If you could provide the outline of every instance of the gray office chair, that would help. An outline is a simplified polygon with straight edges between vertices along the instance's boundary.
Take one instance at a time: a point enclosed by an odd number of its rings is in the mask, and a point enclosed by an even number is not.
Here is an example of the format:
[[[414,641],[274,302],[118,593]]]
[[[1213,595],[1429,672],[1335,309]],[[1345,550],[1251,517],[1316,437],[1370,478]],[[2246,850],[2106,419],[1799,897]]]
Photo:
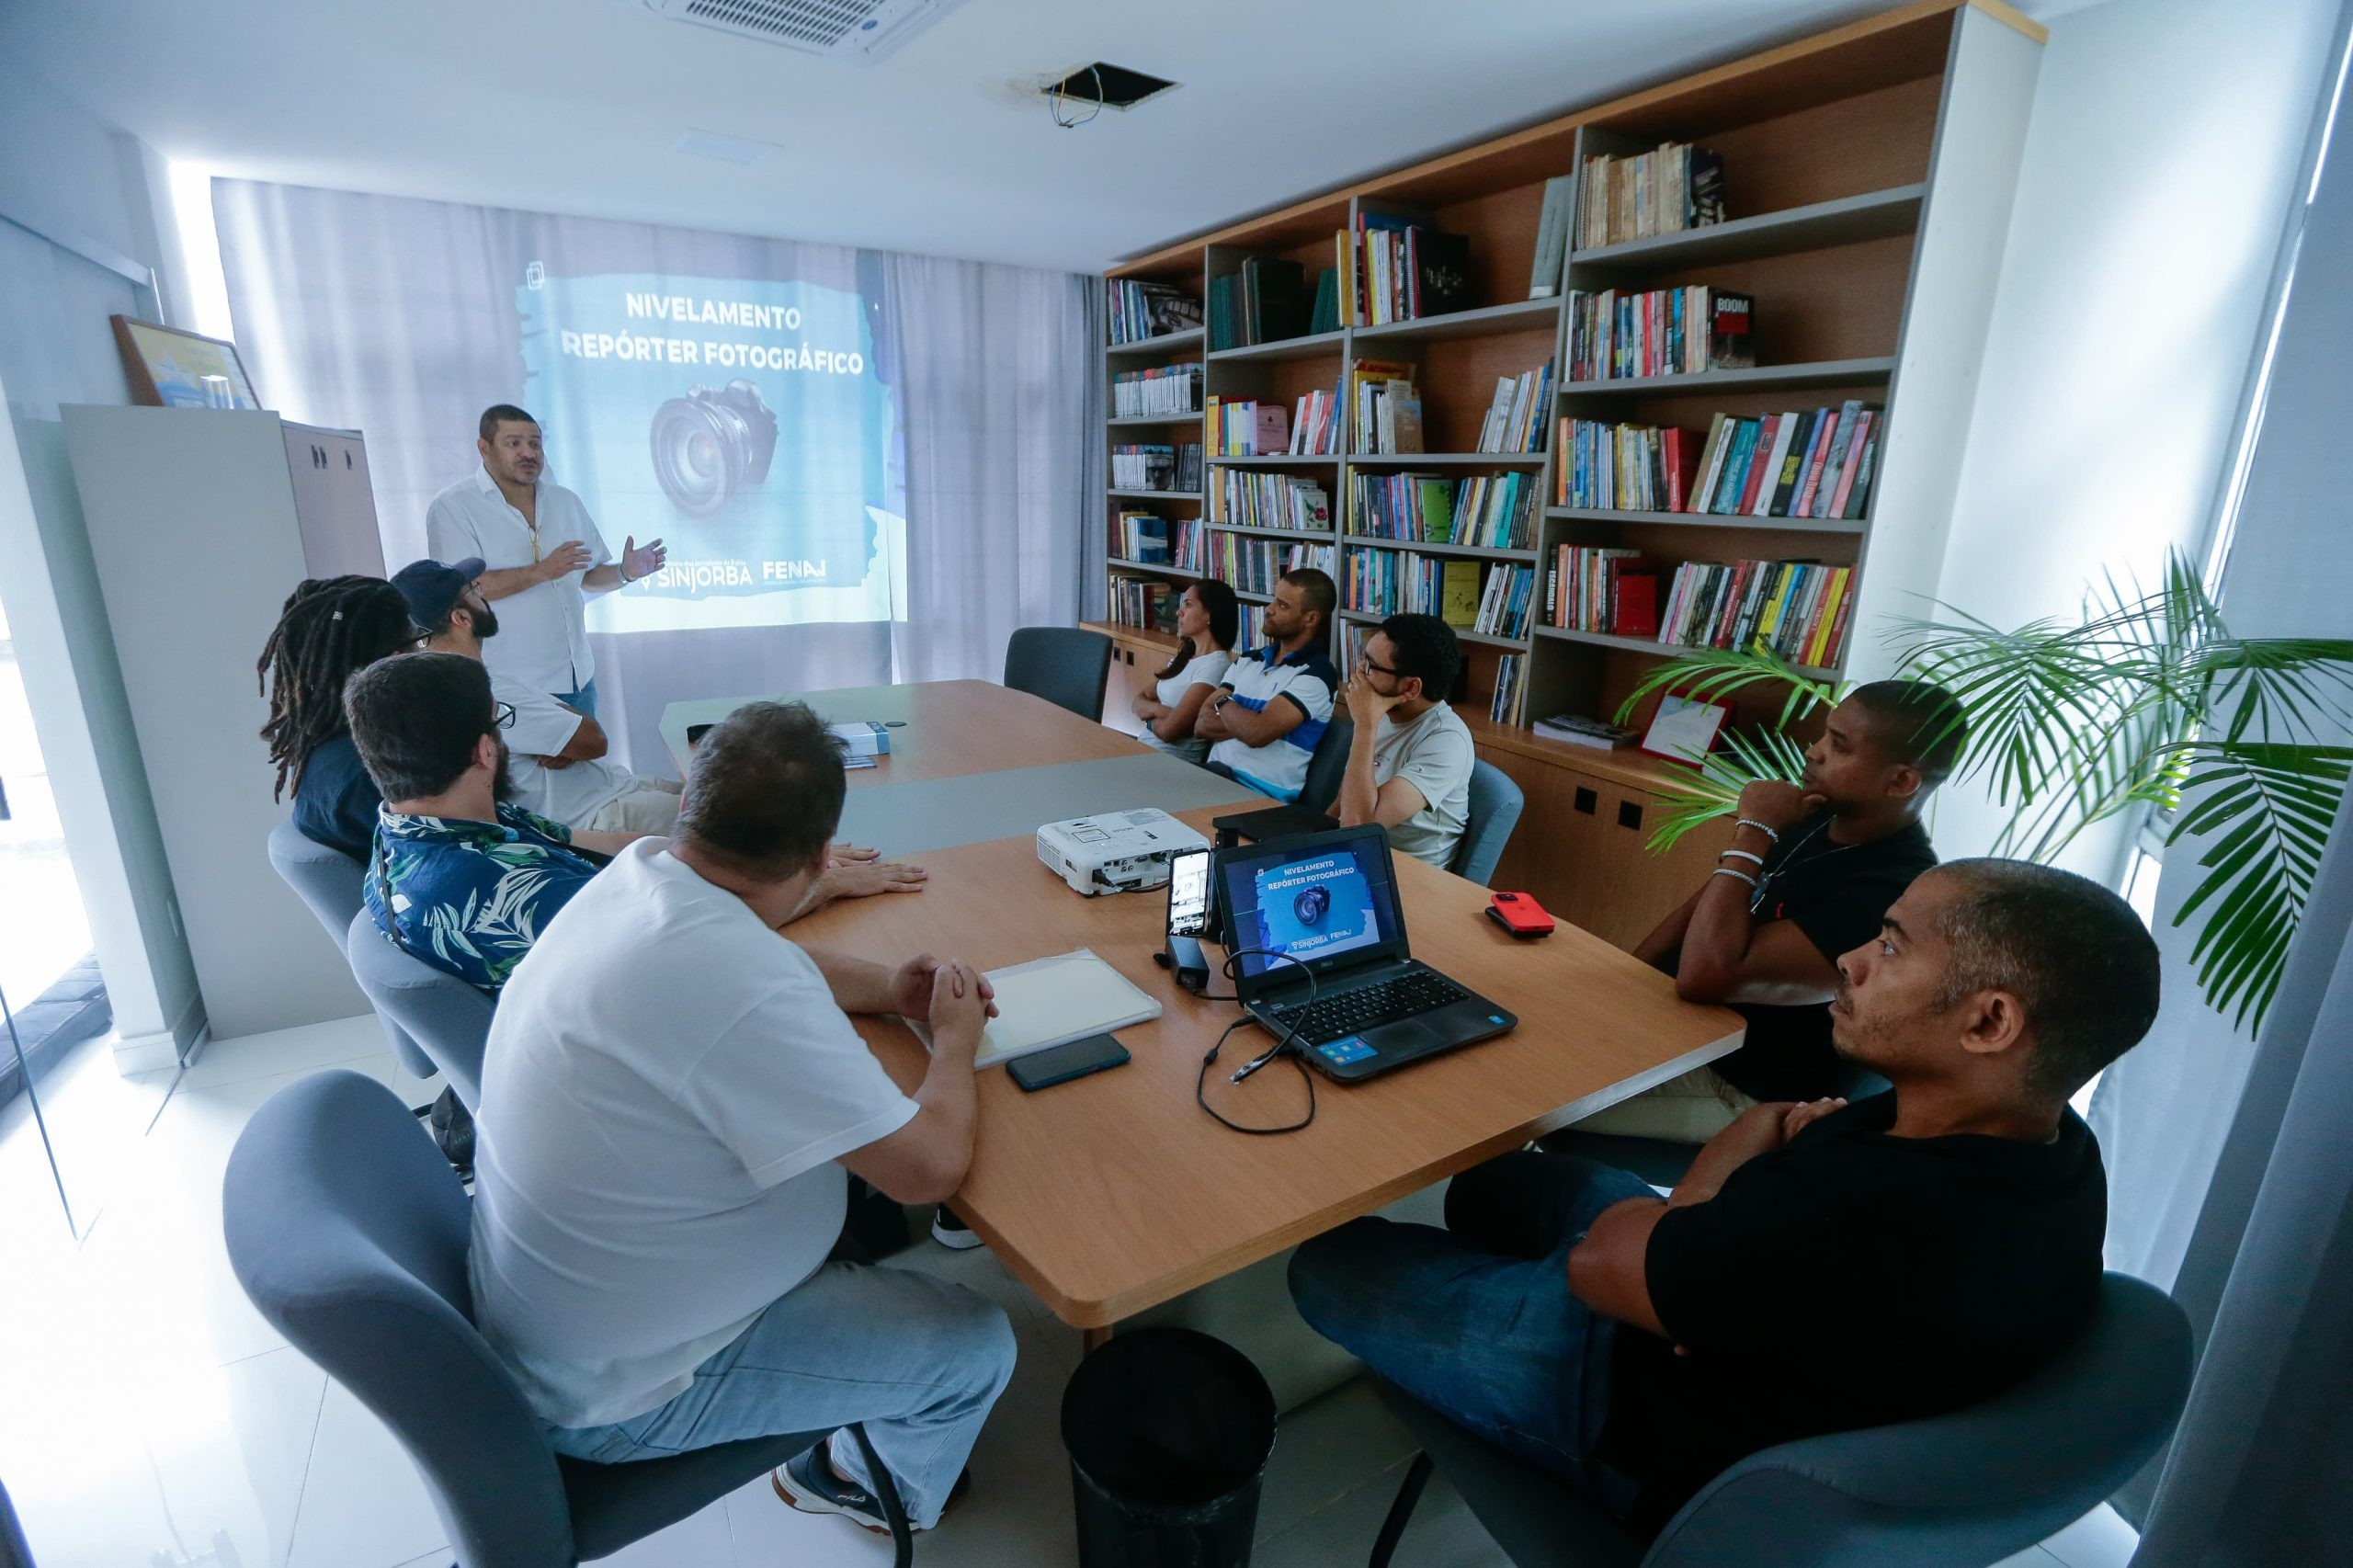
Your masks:
[[[1489,885],[1498,861],[1523,811],[1526,798],[1518,786],[1499,768],[1483,760],[1475,761],[1470,783],[1466,824],[1450,869],[1459,876],[1482,886]]]
[[[2123,1274],[2106,1274],[2092,1324],[2050,1365],[1992,1401],[1942,1416],[1792,1442],[1752,1455],[1725,1470],[1688,1502],[1647,1547],[1551,1473],[1523,1463],[1383,1382],[1379,1391],[1424,1443],[1374,1546],[1371,1568],[1385,1568],[1433,1466],[1441,1470],[1517,1568],[1984,1568],[2045,1539],[2106,1500],[2154,1454],[2179,1416],[2193,1370],[2188,1324],[2181,1308],[2155,1288]]]
[[[483,1062],[495,1000],[474,986],[404,952],[384,936],[364,907],[349,922],[345,940],[347,956],[362,990],[378,1012],[405,1030],[444,1074],[469,1113],[478,1108]]]
[[[1110,640],[1101,634],[1073,627],[1026,627],[1013,632],[1006,650],[1002,685],[1035,695],[1095,722],[1101,720],[1112,648]]]
[[[1310,757],[1297,804],[1315,812],[1327,812],[1336,800],[1343,779],[1353,738],[1353,723],[1347,711],[1336,706]]]
[[[312,1074],[279,1092],[253,1115],[233,1149],[223,1181],[223,1226],[233,1268],[257,1311],[295,1347],[346,1387],[392,1430],[422,1476],[448,1535],[450,1555],[465,1568],[564,1568],[606,1556],[693,1513],[826,1438],[823,1429],[732,1443],[665,1460],[602,1466],[555,1455],[520,1392],[472,1324],[467,1269],[471,1200],[394,1096],[375,1080],[345,1070]],[[874,1474],[903,1568],[912,1561],[912,1540],[897,1494],[858,1426],[848,1427]]]
[[[268,835],[267,853],[271,865],[316,917],[339,949],[345,949],[347,932],[355,913],[360,911],[364,867],[344,852],[307,838],[290,819],[276,824]],[[431,1060],[390,1015],[379,1011],[379,1019],[394,1053],[405,1070],[419,1078],[432,1078],[438,1071]]]

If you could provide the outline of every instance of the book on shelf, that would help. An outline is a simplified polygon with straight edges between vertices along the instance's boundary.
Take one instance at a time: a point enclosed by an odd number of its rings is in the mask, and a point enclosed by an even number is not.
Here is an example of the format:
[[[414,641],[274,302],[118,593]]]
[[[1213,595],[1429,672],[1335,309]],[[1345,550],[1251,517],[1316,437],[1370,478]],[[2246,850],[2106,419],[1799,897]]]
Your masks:
[[[1549,362],[1517,377],[1499,377],[1475,449],[1481,452],[1520,453],[1541,451],[1544,435],[1546,404],[1552,389],[1552,366]]]
[[[1563,418],[1557,425],[1554,505],[1577,508],[1635,511],[1686,511],[1693,478],[1701,466],[1699,433],[1689,429]]]
[[[1478,608],[1469,630],[1477,633],[1511,638],[1526,636],[1534,587],[1533,567],[1498,563],[1487,568],[1481,589]],[[1475,567],[1476,562],[1454,562]]]
[[[1580,715],[1563,713],[1535,722],[1532,732],[1540,737],[1594,749],[1613,750],[1632,746],[1640,737],[1634,731]]]
[[[1302,335],[1308,329],[1311,306],[1303,266],[1297,262],[1271,256],[1246,256],[1235,272],[1209,280],[1209,347],[1214,350],[1271,343]]]
[[[1327,532],[1333,526],[1329,495],[1320,483],[1287,474],[1219,466],[1209,493],[1210,520],[1232,526]]]
[[[1468,236],[1442,232],[1415,219],[1395,214],[1359,212],[1354,235],[1343,230],[1338,240],[1344,250],[1336,286],[1353,280],[1354,325],[1384,324],[1467,310],[1474,303]]]
[[[1574,176],[1562,176],[1548,179],[1543,187],[1538,232],[1529,291],[1529,299],[1556,297],[1559,292],[1571,215],[1570,210],[1574,184]]]
[[[1225,582],[1238,591],[1271,597],[1277,578],[1290,571],[1311,566],[1330,574],[1334,567],[1334,550],[1330,544],[1298,544],[1227,533],[1213,534],[1206,548],[1206,574]]]
[[[1291,440],[1290,414],[1279,403],[1211,397],[1206,402],[1205,419],[1212,456],[1239,457],[1274,455],[1288,451]]]
[[[1177,609],[1183,587],[1160,579],[1119,575],[1115,568],[1108,586],[1108,613],[1111,623],[1171,633],[1175,632]]]
[[[1167,519],[1152,513],[1130,510],[1121,512],[1109,523],[1108,553],[1112,558],[1149,565],[1163,565],[1198,574],[1202,569],[1202,542],[1205,531],[1199,518]]]
[[[1687,510],[1702,513],[1828,519],[1859,519],[1865,515],[1883,413],[1879,406],[1849,399],[1839,407],[1753,416],[1716,415],[1703,446]]]
[[[1337,267],[1324,267],[1318,271],[1307,330],[1311,336],[1337,331],[1340,326],[1340,275]]]
[[[1489,705],[1488,717],[1494,722],[1508,725],[1519,723],[1527,655],[1517,653],[1506,653],[1498,655],[1495,684]]]
[[[1351,451],[1372,451],[1381,449],[1372,444],[1377,427],[1374,413],[1374,401],[1386,382],[1400,381],[1409,387],[1413,366],[1399,363],[1360,358],[1349,363],[1346,382],[1352,424]]]
[[[1202,324],[1202,304],[1173,285],[1119,278],[1108,283],[1107,302],[1111,345],[1118,346],[1195,328]]]
[[[1111,384],[1113,417],[1125,417],[1189,414],[1200,411],[1204,370],[1199,361],[1114,374]]]
[[[1297,400],[1293,410],[1289,456],[1334,455],[1339,453],[1342,430],[1340,394],[1336,388],[1328,392],[1319,387]]]
[[[1852,584],[1852,568],[1815,562],[1745,561],[1730,563],[1690,562],[1678,566],[1663,608],[1658,641],[1663,644],[1769,653],[1795,664],[1817,667],[1835,666],[1842,656]]]
[[[1239,608],[1239,619],[1235,652],[1239,653],[1264,646],[1267,641],[1264,631],[1264,606],[1244,602]]]
[[[1722,158],[1707,149],[1669,142],[1651,151],[1627,155],[1590,155],[1584,160],[1578,191],[1577,249],[1589,249],[1722,223],[1725,219],[1724,174]]]
[[[1175,489],[1179,493],[1197,495],[1201,492],[1205,472],[1203,443],[1188,442],[1176,445],[1175,469]]]
[[[1534,499],[1540,483],[1536,474],[1516,472],[1456,480],[1431,473],[1374,473],[1359,472],[1351,474],[1349,530],[1353,536],[1410,543],[1451,544],[1491,549],[1529,549],[1534,528]]]
[[[1642,562],[1640,551],[1631,549],[1585,547],[1563,544],[1556,547],[1545,608],[1547,624],[1562,629],[1637,637],[1654,637],[1658,631],[1655,574]]]
[[[1167,492],[1177,489],[1177,449],[1171,445],[1144,443],[1114,446],[1110,454],[1110,480],[1113,488]]]
[[[1695,286],[1632,292],[1572,290],[1570,301],[1568,381],[1576,382],[1682,374],[1754,367],[1754,297]]]
[[[1482,593],[1479,565],[1475,561],[1454,559],[1438,563],[1441,583],[1439,616],[1449,625],[1461,630],[1473,630],[1485,607]]]
[[[1525,636],[1534,587],[1533,569],[1525,565],[1436,557],[1398,551],[1359,548],[1344,551],[1338,577],[1344,608],[1358,614],[1381,618],[1406,612],[1436,615],[1461,631],[1515,638]]]

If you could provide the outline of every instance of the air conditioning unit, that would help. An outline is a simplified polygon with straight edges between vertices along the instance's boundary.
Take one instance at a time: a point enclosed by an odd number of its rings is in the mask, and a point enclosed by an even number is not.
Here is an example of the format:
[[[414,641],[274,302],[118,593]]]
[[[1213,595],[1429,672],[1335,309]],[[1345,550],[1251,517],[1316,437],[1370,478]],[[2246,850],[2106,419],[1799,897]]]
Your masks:
[[[660,15],[820,57],[858,64],[873,63],[957,4],[960,0],[642,0],[647,8]]]

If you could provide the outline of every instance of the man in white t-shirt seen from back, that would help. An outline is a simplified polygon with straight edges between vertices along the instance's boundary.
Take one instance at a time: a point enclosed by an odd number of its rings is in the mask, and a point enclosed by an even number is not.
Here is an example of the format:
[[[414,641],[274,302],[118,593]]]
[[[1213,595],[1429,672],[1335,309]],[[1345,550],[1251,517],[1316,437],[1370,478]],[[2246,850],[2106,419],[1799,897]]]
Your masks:
[[[1350,752],[1333,811],[1344,826],[1377,823],[1387,829],[1392,848],[1443,869],[1450,868],[1467,824],[1470,783],[1476,760],[1473,740],[1466,724],[1446,699],[1462,665],[1459,642],[1451,626],[1427,613],[1390,616],[1366,641],[1343,694],[1354,726]]]
[[[448,562],[474,556],[488,563],[479,586],[484,600],[503,603],[506,636],[485,662],[492,667],[592,716],[596,710],[595,665],[585,629],[585,598],[620,588],[662,568],[667,554],[659,538],[640,548],[631,536],[616,561],[577,493],[544,478],[545,461],[540,426],[525,409],[500,403],[484,411],[478,423],[479,469],[438,493],[426,513],[427,550],[433,558]]]
[[[676,819],[681,785],[675,781],[634,773],[608,757],[608,739],[597,720],[508,674],[486,658],[485,644],[502,632],[501,619],[479,591],[483,562],[477,557],[450,562],[422,559],[403,568],[392,580],[407,603],[411,618],[428,633],[428,648],[480,659],[489,669],[493,697],[515,711],[505,732],[515,804],[575,830],[668,835]]]
[[[632,843],[572,900],[516,969],[501,997],[484,1061],[470,1272],[476,1320],[563,1453],[606,1464],[649,1460],[749,1437],[861,1423],[918,1528],[936,1524],[1015,1359],[1006,1314],[968,1290],[912,1271],[826,1262],[842,1227],[850,1173],[904,1204],[942,1202],[962,1184],[975,1144],[974,1060],[992,993],[971,965],[918,954],[895,969],[798,946],[779,933],[824,862],[846,789],[838,744],[806,706],[754,703],[706,734],[694,755],[674,838]],[[842,1432],[775,1473],[775,1490],[793,1506],[881,1528],[882,1515],[855,1442]],[[912,1094],[901,1091],[852,1027],[847,1013],[895,1015],[929,1024],[929,1066]]]

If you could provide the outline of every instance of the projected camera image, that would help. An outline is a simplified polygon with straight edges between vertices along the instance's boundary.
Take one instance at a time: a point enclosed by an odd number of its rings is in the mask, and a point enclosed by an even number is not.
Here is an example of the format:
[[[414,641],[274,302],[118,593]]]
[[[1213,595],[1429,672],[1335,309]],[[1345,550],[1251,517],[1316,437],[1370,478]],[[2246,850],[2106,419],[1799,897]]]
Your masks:
[[[666,497],[686,516],[704,518],[717,513],[733,494],[766,483],[778,437],[778,422],[754,382],[738,378],[720,390],[696,386],[687,395],[667,400],[656,409],[650,429],[651,454],[657,482]]]

